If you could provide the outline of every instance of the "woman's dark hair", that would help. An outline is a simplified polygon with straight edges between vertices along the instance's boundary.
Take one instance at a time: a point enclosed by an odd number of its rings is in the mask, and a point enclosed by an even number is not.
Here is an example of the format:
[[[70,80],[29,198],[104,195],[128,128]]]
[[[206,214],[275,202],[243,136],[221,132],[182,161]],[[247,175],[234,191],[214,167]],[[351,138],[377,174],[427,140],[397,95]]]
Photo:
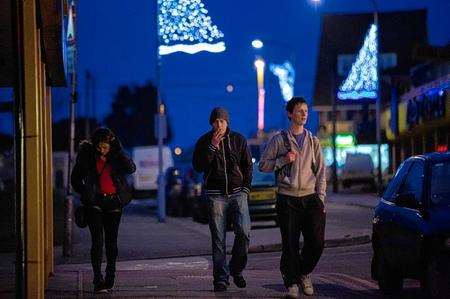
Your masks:
[[[100,127],[102,128],[98,128],[92,133],[91,137],[91,141],[94,147],[96,148],[99,144],[103,142],[108,144],[113,145],[116,143],[116,137],[114,133],[109,129],[104,127]]]

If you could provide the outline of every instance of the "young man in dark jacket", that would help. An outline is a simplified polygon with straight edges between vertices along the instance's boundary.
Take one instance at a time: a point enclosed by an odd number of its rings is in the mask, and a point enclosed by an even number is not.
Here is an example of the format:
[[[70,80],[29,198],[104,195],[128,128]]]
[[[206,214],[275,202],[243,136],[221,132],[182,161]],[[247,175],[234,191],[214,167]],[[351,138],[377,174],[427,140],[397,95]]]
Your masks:
[[[247,262],[247,256],[250,239],[250,231],[251,225],[248,206],[248,195],[250,191],[252,178],[252,161],[246,140],[243,136],[229,129],[229,117],[227,111],[222,108],[214,108],[211,113],[209,122],[213,129],[200,137],[196,144],[193,159],[193,166],[196,171],[204,173],[204,187],[208,202],[209,222],[212,241],[213,259],[214,291],[225,291],[229,285],[229,275],[233,276],[234,283],[241,288],[246,287],[246,282],[242,275]],[[226,263],[226,239],[227,213],[231,216],[230,220],[233,221],[235,237],[231,259],[228,267]]]
[[[123,207],[131,201],[131,190],[127,183],[125,176],[134,172],[136,168],[132,160],[125,155],[119,141],[112,131],[106,128],[99,128],[93,132],[90,141],[81,142],[75,165],[72,171],[71,180],[73,189],[81,195],[81,201],[88,209],[88,224],[91,235],[91,262],[94,274],[94,292],[99,293],[106,292],[113,287],[114,283],[117,257],[118,253],[117,242],[118,230]],[[103,279],[101,269],[104,240],[105,244],[107,262],[105,279]]]

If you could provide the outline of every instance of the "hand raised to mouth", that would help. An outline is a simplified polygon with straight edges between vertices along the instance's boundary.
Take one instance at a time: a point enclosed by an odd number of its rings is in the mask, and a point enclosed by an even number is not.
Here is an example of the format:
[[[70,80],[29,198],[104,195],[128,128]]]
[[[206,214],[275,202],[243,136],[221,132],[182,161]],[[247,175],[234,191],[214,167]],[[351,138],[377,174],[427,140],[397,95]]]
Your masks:
[[[214,147],[218,148],[220,143],[224,137],[224,132],[220,130],[215,130],[212,137],[211,143]]]

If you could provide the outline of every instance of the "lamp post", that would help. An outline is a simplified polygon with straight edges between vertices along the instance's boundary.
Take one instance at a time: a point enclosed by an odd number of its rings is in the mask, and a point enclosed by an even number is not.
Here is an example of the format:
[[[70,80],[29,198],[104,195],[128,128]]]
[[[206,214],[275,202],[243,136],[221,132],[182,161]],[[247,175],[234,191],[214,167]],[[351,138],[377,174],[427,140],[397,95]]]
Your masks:
[[[163,138],[166,136],[163,136],[163,123],[165,120],[165,107],[162,103],[160,90],[161,80],[161,63],[162,65],[161,55],[159,49],[161,43],[160,34],[160,25],[157,20],[157,42],[156,61],[156,86],[157,108],[157,112],[155,116],[155,121],[157,137],[158,153],[158,177],[157,181],[158,185],[157,198],[157,206],[158,222],[165,222],[165,217],[166,213],[165,208],[166,203],[165,200],[165,179],[163,171]],[[156,1],[156,16],[159,16],[160,5],[160,1]]]
[[[254,39],[251,43],[252,47],[257,50],[260,50],[264,47],[266,42],[271,47],[275,47],[284,49],[289,51],[289,60],[284,61],[281,65],[271,63],[269,68],[274,75],[278,77],[281,91],[283,97],[286,102],[290,100],[294,94],[295,72],[295,53],[293,47],[287,44],[282,42],[269,40],[264,42],[260,39]],[[285,126],[285,122],[286,118],[283,116],[281,123],[281,126]],[[264,103],[262,108],[264,110]]]
[[[378,9],[376,0],[371,0],[374,7],[374,14],[373,12],[374,23],[377,29],[376,41],[377,51],[377,87],[376,110],[376,131],[377,149],[378,161],[377,165],[378,169],[377,176],[378,194],[381,195],[382,189],[382,180],[381,157],[381,127],[380,123],[381,115],[381,101],[380,68],[380,49],[379,45],[380,41],[379,34],[380,34],[378,18]]]
[[[256,69],[257,78],[258,102],[258,111],[257,116],[258,114],[257,123],[257,130],[258,128],[257,134],[258,138],[261,137],[264,129],[264,110],[265,100],[264,77],[265,63],[262,58],[258,58],[254,61],[254,65]]]

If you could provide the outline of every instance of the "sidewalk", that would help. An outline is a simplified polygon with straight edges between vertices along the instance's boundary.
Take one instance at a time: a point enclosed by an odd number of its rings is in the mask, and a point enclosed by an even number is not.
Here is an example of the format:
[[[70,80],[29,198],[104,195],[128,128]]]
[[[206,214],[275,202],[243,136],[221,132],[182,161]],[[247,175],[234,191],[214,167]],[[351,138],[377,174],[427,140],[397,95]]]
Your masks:
[[[192,221],[190,217],[186,218],[179,218],[167,217],[165,223],[159,223],[156,218],[154,209],[151,209],[151,201],[133,201],[125,210],[119,232],[119,261],[127,260],[205,255],[211,253],[210,235],[208,225],[200,224]],[[326,238],[326,246],[351,245],[370,241],[372,211],[379,199],[373,194],[330,194],[326,199],[327,221],[325,234]],[[276,227],[274,222],[252,222],[250,252],[280,251],[281,247],[281,240],[278,227]],[[78,263],[88,263],[90,259],[90,235],[88,229],[81,229],[74,227],[74,241],[73,256],[69,258],[62,257],[62,247],[55,247],[55,264]],[[234,236],[233,232],[227,232],[227,250],[231,251]]]
[[[278,268],[268,270],[246,269],[245,274],[248,285],[247,289],[239,289],[232,283],[227,293],[215,294],[212,289],[212,279],[211,261],[209,257],[190,257],[186,258],[159,259],[155,260],[119,262],[117,268],[116,284],[112,293],[94,296],[92,282],[92,272],[89,264],[75,265],[60,265],[56,267],[56,275],[51,278],[49,287],[46,291],[45,298],[140,298],[264,298],[280,298],[284,291]]]
[[[107,297],[138,297],[157,296],[194,297],[217,297],[211,290],[211,283],[210,238],[208,226],[194,222],[189,218],[167,218],[165,223],[158,223],[153,210],[148,207],[149,203],[144,201],[131,203],[124,214],[119,234],[118,286],[113,294],[108,294]],[[326,233],[326,247],[331,247],[361,244],[370,242],[373,208],[379,200],[372,194],[331,194],[326,201],[327,216]],[[51,278],[46,298],[79,297],[92,296],[92,274],[89,258],[90,237],[87,229],[82,230],[77,228],[75,234],[74,256],[65,260],[61,256],[61,248],[55,248],[55,275]],[[226,296],[239,297],[270,298],[279,296],[284,289],[282,285],[270,285],[270,281],[279,281],[279,272],[277,268],[272,271],[249,271],[247,280],[257,287],[252,289],[250,294],[234,287]],[[281,250],[279,228],[271,222],[254,222],[252,227],[250,253],[277,251]],[[233,232],[227,232],[227,250],[231,252],[233,237]]]

